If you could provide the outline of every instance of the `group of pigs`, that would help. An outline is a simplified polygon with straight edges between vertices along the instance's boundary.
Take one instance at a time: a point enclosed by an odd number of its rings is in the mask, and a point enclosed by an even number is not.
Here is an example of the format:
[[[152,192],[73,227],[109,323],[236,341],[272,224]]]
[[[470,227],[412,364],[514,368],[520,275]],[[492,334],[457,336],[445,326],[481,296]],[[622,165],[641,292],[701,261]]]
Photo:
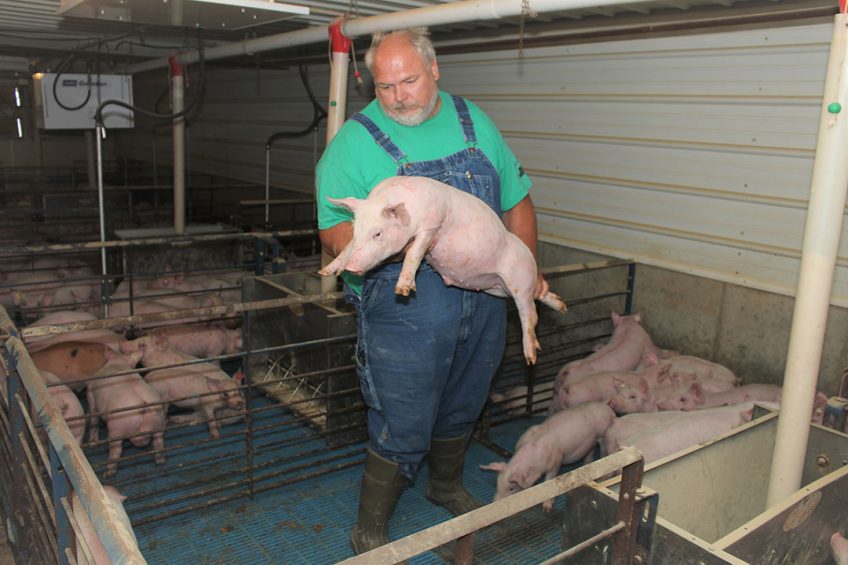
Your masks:
[[[27,259],[3,259],[3,268],[0,272],[0,303],[9,313],[18,308],[25,317],[60,304],[66,309],[89,309],[100,302],[100,288],[97,276],[90,267],[80,260],[55,257],[39,257]]]
[[[203,358],[237,353],[243,348],[241,332],[220,321],[187,318],[159,323],[158,327],[142,326],[145,335],[130,341],[113,329],[95,329],[25,338],[25,345],[77,442],[82,445],[87,421],[89,426],[89,441],[98,441],[100,419],[106,424],[109,440],[109,460],[105,476],[116,473],[124,439],[141,448],[152,441],[157,464],[164,461],[163,445],[168,405],[187,409],[190,413],[179,416],[179,423],[207,421],[212,437],[219,437],[221,424],[237,420],[242,412],[244,402],[240,381],[229,377],[215,362],[204,362]],[[179,274],[160,277],[132,286],[133,313],[137,314],[195,307],[240,300],[239,287],[244,271],[231,271],[196,277]],[[59,259],[60,268],[49,271],[50,259],[32,260],[30,266],[39,270],[13,277],[36,277],[42,284],[6,288],[13,308],[36,308],[53,305],[72,291],[73,305],[94,297],[92,293],[76,295],[76,280],[92,274],[87,266]],[[95,320],[95,314],[84,307],[77,310],[58,310],[43,316],[26,327],[34,327]],[[110,318],[129,315],[130,288],[123,282],[114,292]],[[84,391],[89,414],[84,413],[79,397]],[[0,382],[5,398],[5,375],[0,368]],[[55,285],[46,282],[51,275],[55,277]],[[149,371],[136,371],[139,364]]]
[[[561,466],[592,458],[598,445],[602,454],[612,453],[624,446],[633,446],[642,451],[646,464],[719,435],[751,419],[754,402],[777,404],[781,397],[781,388],[775,385],[757,384],[738,386],[738,379],[729,368],[692,356],[682,355],[657,347],[643,327],[641,314],[625,316],[612,313],[613,332],[610,341],[586,357],[566,364],[559,372],[554,381],[535,387],[534,396],[545,393],[550,400],[547,420],[525,431],[518,441],[511,461],[493,463],[480,468],[498,472],[496,500],[532,486],[543,476],[547,480],[557,475]],[[526,387],[492,396],[509,410],[526,403]],[[821,424],[827,397],[818,392],[812,420]],[[543,504],[544,511],[550,511],[554,503],[551,499]]]
[[[99,275],[81,260],[56,257],[35,257],[18,261],[8,261],[0,272],[0,304],[10,313],[16,309],[24,320],[32,320],[51,310],[75,310],[100,315],[102,298]],[[179,273],[171,274],[148,280],[122,281],[109,295],[109,317],[118,317],[167,311],[209,307],[241,301],[239,285],[246,272],[237,270],[229,270],[200,275],[189,276]]]
[[[57,407],[79,445],[83,444],[87,423],[90,443],[99,441],[101,420],[105,423],[108,435],[109,455],[104,477],[115,475],[125,440],[137,447],[153,446],[154,459],[158,465],[165,462],[164,439],[167,424],[207,423],[211,437],[220,437],[221,426],[244,418],[243,374],[239,370],[234,379],[207,358],[239,353],[243,348],[241,331],[223,321],[193,317],[137,326],[145,333],[130,341],[121,332],[121,326],[25,338],[25,344]],[[27,328],[95,320],[100,312],[101,295],[98,276],[87,266],[75,260],[37,258],[18,264],[6,263],[0,275],[0,305],[26,319],[48,311]],[[131,284],[124,280],[111,294],[109,318],[210,306],[240,301],[243,271],[228,271],[193,277],[179,273]],[[110,562],[77,499],[72,500],[73,511],[96,564]],[[116,489],[106,486],[107,497],[118,517],[132,531],[122,505],[123,497]],[[0,383],[4,399],[7,395],[5,371],[0,363]],[[184,413],[167,416],[169,405],[184,409]],[[78,541],[77,560],[86,562]],[[87,413],[80,398],[85,394]]]
[[[242,349],[241,331],[212,324],[168,325],[150,330],[143,336],[130,341],[112,330],[97,329],[68,334],[42,336],[25,341],[30,355],[79,445],[83,442],[86,419],[90,422],[89,441],[98,441],[100,419],[106,423],[109,440],[109,460],[105,477],[116,473],[124,439],[138,447],[145,447],[152,439],[156,463],[164,463],[164,437],[167,407],[171,405],[191,410],[195,415],[192,421],[207,421],[211,435],[218,438],[221,424],[238,419],[244,404],[239,375],[234,380],[214,362],[204,362],[202,358],[235,353]],[[92,315],[80,312],[63,311],[47,315],[31,326],[38,326],[92,320]],[[77,394],[85,391],[89,412],[86,418]],[[138,364],[149,370],[142,376],[136,369]]]

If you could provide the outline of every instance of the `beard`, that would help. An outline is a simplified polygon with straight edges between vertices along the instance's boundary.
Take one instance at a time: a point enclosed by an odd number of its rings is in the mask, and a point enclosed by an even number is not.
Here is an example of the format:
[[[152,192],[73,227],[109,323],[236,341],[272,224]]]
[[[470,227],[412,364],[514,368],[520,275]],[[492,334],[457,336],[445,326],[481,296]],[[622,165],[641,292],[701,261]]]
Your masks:
[[[389,118],[404,126],[418,126],[430,117],[435,109],[439,99],[437,89],[425,107],[414,103],[408,105],[400,104],[389,106],[383,106],[383,110]]]

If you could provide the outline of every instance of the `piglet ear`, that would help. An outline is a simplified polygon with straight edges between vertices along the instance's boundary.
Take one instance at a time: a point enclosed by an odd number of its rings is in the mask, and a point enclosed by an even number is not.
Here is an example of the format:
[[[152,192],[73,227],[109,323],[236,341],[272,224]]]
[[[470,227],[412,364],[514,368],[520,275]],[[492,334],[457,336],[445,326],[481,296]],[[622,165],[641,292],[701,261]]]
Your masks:
[[[233,379],[238,383],[241,384],[244,380],[245,375],[241,369],[240,369],[233,375]]]
[[[613,311],[611,311],[611,317],[614,327],[617,327],[621,322],[622,316],[617,313]]]
[[[408,226],[410,223],[410,216],[408,212],[405,208],[405,204],[402,202],[393,206],[386,206],[382,211],[383,216],[396,219],[404,226]]]
[[[659,357],[654,352],[650,351],[646,351],[643,355],[642,361],[647,367],[658,365],[659,363]]]
[[[344,207],[350,211],[355,213],[357,208],[358,208],[363,200],[350,197],[339,199],[328,197],[327,196],[327,200],[331,203],[337,206]]]

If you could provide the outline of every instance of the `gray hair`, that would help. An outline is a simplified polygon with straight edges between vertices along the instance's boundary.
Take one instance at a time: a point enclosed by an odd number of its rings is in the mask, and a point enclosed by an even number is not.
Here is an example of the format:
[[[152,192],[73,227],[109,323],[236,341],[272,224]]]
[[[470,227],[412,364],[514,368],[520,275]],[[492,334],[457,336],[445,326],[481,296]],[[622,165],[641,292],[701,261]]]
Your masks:
[[[387,36],[396,33],[405,34],[414,48],[421,56],[426,66],[430,64],[436,59],[434,47],[429,37],[429,30],[425,27],[414,27],[399,30],[395,30],[386,32],[378,31],[372,35],[372,43],[365,55],[365,63],[370,72],[372,69],[376,50]]]

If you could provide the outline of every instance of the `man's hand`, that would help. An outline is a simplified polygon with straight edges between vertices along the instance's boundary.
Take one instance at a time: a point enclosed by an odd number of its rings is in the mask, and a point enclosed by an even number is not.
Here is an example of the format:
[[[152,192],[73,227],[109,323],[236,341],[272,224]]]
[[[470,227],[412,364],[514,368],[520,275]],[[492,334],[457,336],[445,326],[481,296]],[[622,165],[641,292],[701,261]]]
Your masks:
[[[547,294],[549,290],[549,284],[543,277],[541,272],[537,272],[537,281],[536,288],[534,294],[534,298],[536,299]]]
[[[330,228],[319,231],[319,238],[321,242],[323,250],[331,257],[335,258],[340,253],[341,253],[351,240],[353,236],[353,226],[352,222],[342,222]]]

